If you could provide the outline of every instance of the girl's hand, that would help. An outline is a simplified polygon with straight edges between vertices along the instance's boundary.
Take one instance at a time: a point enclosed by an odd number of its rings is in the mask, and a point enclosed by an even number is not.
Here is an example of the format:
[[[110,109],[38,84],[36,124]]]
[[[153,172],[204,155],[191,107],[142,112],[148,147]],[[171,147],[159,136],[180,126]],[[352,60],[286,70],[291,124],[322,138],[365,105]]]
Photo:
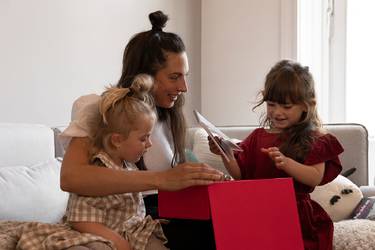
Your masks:
[[[224,176],[223,173],[213,168],[206,164],[202,163],[182,163],[168,170],[159,173],[158,186],[160,190],[174,191],[186,188],[191,186],[202,185],[206,185],[211,184],[217,181],[223,180]]]
[[[284,154],[280,152],[279,148],[275,147],[272,147],[268,148],[261,148],[261,151],[264,153],[268,154],[269,157],[274,161],[275,165],[278,169],[285,170],[285,169],[287,166],[290,158],[285,156]]]
[[[280,169],[286,172],[290,176],[299,182],[300,182],[311,187],[314,187],[320,184],[324,176],[325,167],[325,163],[323,162],[312,165],[306,165],[299,163],[291,158],[286,156],[280,152],[279,148],[275,147],[270,147],[268,148],[262,148],[260,152],[266,153],[272,159],[275,164],[276,168]]]
[[[217,155],[221,155],[222,154],[218,147],[217,146],[213,141],[210,136],[206,137],[208,138],[209,144],[209,148],[211,152]],[[218,143],[220,142],[220,138],[216,136],[215,135],[215,139]]]

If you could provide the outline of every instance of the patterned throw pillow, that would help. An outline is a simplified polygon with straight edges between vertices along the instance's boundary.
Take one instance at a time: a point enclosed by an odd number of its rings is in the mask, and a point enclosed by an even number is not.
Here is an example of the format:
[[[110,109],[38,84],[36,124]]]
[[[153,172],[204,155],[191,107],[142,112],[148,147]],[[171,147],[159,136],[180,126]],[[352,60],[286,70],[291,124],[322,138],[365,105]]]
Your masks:
[[[363,198],[354,210],[352,217],[354,219],[366,219],[375,220],[375,205],[374,207],[375,201],[375,197],[366,197],[364,198]]]

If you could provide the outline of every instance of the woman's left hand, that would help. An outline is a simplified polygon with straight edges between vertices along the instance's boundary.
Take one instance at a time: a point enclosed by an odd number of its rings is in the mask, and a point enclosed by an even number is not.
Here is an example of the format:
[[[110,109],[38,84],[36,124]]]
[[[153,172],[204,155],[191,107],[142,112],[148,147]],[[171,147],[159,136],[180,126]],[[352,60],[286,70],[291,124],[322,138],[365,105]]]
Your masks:
[[[192,186],[203,185],[208,185],[213,183],[217,181],[222,181],[224,177],[222,172],[206,164],[202,163],[193,163],[189,162],[187,163],[181,163],[170,169],[163,171],[158,172],[154,172],[158,177],[157,185],[157,189],[168,191],[174,191],[178,190]]]
[[[280,151],[278,147],[271,147],[269,148],[261,148],[261,151],[264,153],[268,154],[269,157],[274,161],[275,165],[278,169],[284,170],[287,166],[288,165],[289,157],[287,157],[282,153]]]

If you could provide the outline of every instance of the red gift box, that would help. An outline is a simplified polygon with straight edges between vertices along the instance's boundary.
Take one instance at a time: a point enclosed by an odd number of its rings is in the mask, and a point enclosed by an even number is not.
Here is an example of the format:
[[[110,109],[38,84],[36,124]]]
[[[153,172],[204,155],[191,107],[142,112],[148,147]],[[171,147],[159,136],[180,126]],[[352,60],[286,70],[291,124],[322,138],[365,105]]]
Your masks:
[[[188,188],[180,191],[174,192],[159,191],[158,199],[159,205],[159,214],[161,218],[199,219],[211,219],[213,224],[216,247],[219,250],[243,250],[247,249],[266,250],[278,249],[283,250],[304,250],[292,178],[279,178],[278,179],[248,180],[221,182],[206,186],[200,186]]]

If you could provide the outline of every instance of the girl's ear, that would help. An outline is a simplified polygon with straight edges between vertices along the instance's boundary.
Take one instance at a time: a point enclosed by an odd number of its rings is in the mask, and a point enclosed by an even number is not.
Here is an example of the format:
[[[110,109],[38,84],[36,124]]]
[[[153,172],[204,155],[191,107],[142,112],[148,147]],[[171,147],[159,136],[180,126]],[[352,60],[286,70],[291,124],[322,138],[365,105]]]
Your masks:
[[[308,104],[304,103],[303,106],[303,112],[307,112],[308,110]]]
[[[110,136],[110,141],[112,145],[116,148],[118,148],[120,145],[123,139],[122,135],[117,133],[112,133]]]
[[[308,112],[310,106],[311,109],[312,108],[316,106],[316,101],[314,100],[309,101],[311,102],[303,102],[303,110],[304,112]]]
[[[307,112],[310,105],[311,108],[314,108],[316,105],[316,100],[315,99],[311,100],[309,103],[305,103],[305,105],[304,105],[306,110],[303,111]]]

